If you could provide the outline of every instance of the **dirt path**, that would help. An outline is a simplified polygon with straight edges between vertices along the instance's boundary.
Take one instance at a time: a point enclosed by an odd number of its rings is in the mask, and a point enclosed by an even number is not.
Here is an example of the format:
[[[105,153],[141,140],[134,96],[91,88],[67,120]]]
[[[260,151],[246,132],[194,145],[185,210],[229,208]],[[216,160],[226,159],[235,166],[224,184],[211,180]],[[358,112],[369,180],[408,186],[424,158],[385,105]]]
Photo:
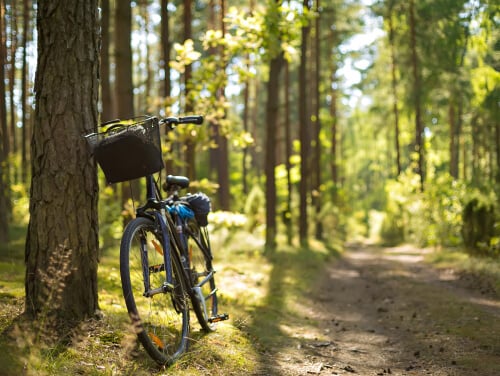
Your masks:
[[[436,270],[423,263],[421,251],[410,247],[384,248],[356,246],[349,248],[344,257],[330,265],[316,288],[311,292],[309,301],[297,303],[303,317],[289,323],[285,329],[290,339],[286,345],[266,354],[268,365],[262,374],[290,375],[462,375],[481,375],[500,376],[500,299],[489,286],[480,280],[469,276],[459,275],[449,270]]]

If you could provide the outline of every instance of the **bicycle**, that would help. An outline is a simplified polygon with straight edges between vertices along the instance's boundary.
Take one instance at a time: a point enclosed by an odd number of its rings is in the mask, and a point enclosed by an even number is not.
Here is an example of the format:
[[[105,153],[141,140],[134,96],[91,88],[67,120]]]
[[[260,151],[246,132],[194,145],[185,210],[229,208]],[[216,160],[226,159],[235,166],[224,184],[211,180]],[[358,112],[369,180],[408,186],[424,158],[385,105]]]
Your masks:
[[[189,348],[190,314],[191,307],[203,331],[208,332],[214,330],[216,322],[228,319],[228,314],[218,314],[217,288],[215,282],[215,273],[207,225],[207,217],[211,206],[209,198],[203,193],[180,195],[180,190],[188,188],[190,183],[188,177],[168,175],[163,188],[167,191],[167,198],[162,197],[160,186],[161,172],[155,180],[155,174],[164,168],[159,131],[159,125],[166,125],[169,132],[181,124],[203,124],[202,116],[168,117],[160,120],[156,117],[144,116],[126,121],[115,120],[100,124],[107,129],[99,133],[92,133],[85,136],[98,163],[102,169],[108,184],[144,177],[146,188],[146,203],[136,209],[136,217],[126,225],[120,244],[120,272],[124,300],[136,334],[148,354],[160,365],[171,365]]]

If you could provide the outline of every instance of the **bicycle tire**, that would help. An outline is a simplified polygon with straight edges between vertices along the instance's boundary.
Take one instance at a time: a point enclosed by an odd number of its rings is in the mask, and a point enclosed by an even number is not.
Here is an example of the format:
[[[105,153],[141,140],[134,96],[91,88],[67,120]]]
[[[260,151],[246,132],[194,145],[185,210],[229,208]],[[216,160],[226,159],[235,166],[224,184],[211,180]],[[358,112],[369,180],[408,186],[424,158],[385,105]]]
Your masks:
[[[147,352],[158,364],[165,365],[171,364],[188,348],[189,324],[189,306],[186,282],[177,258],[172,257],[172,271],[174,283],[174,287],[165,292],[158,293],[150,297],[144,295],[146,283],[144,275],[146,275],[152,289],[165,286],[166,274],[164,266],[164,260],[162,243],[160,239],[161,233],[154,221],[148,218],[138,217],[127,224],[122,238],[120,250],[120,270],[123,293],[128,311],[132,321],[133,328],[139,340]],[[148,257],[141,257],[141,252]]]
[[[190,270],[189,274],[193,296],[191,300],[194,312],[203,330],[209,332],[215,330],[215,323],[218,312],[218,305],[217,290],[215,282],[215,270],[213,269],[212,256],[208,233],[206,227],[200,227],[196,221],[193,219],[188,221],[186,225],[187,235],[187,247],[189,260]]]

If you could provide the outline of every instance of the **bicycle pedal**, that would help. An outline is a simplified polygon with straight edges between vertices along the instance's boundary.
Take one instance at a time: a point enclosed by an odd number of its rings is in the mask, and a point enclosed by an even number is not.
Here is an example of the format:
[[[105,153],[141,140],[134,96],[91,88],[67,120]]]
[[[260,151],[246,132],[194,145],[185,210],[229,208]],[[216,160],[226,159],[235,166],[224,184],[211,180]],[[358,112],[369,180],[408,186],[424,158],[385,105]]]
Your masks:
[[[225,313],[223,314],[217,315],[210,318],[208,320],[209,323],[214,323],[227,320],[229,319],[229,315]]]

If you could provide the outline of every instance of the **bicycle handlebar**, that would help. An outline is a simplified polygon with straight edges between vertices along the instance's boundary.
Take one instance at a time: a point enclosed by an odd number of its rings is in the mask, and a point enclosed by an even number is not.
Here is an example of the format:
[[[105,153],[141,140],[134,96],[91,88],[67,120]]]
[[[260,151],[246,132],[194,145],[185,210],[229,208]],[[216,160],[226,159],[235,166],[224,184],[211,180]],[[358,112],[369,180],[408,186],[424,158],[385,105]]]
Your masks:
[[[169,125],[186,124],[194,124],[201,125],[203,122],[203,116],[195,115],[191,115],[193,116],[177,117],[171,117],[165,118],[160,120],[160,124],[161,124],[165,123]]]
[[[194,124],[199,125],[203,124],[204,118],[200,115],[190,115],[192,116],[178,117],[170,117],[164,118],[159,121],[159,124],[167,124],[171,128],[177,125],[182,124]],[[100,124],[99,127],[104,127],[109,125],[113,125],[111,128],[115,127],[120,125],[121,121],[120,119],[114,119]],[[143,115],[132,119],[148,117]]]

